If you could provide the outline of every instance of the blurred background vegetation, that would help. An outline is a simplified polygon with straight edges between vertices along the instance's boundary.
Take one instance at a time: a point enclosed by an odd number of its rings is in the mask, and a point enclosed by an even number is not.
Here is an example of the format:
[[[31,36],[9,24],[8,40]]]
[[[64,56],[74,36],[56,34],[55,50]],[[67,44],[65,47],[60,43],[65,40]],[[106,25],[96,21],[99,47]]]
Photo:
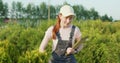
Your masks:
[[[55,20],[49,20],[51,21],[44,20],[38,23],[38,22],[31,23],[31,21],[27,21],[26,19],[26,22],[21,23],[17,22],[19,23],[10,22],[6,24],[6,23],[1,24],[0,29],[0,63],[47,63],[50,57],[51,53],[52,45],[51,47],[52,41],[49,42],[45,53],[39,53],[38,49],[41,42],[48,27],[55,24]],[[78,63],[120,63],[120,27],[120,22],[103,22],[100,20],[92,20],[82,21],[78,22],[76,19],[74,22],[73,20],[74,25],[78,26],[80,29],[82,33],[82,37],[89,36],[88,41],[84,43],[84,48],[77,54],[75,54],[76,60],[77,58]]]
[[[21,2],[15,2],[13,1],[11,5],[13,7],[9,8],[8,3],[3,3],[2,0],[0,0],[0,18],[9,18],[14,20],[18,19],[16,20],[26,19],[33,20],[37,21],[35,20],[50,19],[55,19],[59,12],[59,10],[62,5],[57,5],[55,6],[46,4],[45,2],[40,3],[39,5],[35,5],[30,3],[28,5],[24,6],[23,5]],[[101,19],[103,21],[112,21],[114,20],[111,15],[110,17],[106,14],[105,14],[102,16],[100,16],[98,12],[93,8],[89,9],[89,10],[84,7],[85,6],[79,5],[73,5],[72,7],[74,8],[76,15],[76,20],[90,20],[88,19],[92,20]],[[66,2],[64,2],[63,5],[67,4],[69,5],[71,5]]]

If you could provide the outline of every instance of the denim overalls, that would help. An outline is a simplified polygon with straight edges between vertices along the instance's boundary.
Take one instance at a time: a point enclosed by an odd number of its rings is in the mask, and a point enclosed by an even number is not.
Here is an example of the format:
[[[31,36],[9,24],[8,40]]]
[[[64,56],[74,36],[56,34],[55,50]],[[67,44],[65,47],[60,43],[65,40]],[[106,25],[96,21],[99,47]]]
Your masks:
[[[72,47],[72,41],[75,29],[75,26],[72,26],[72,31],[71,29],[69,40],[63,40],[61,39],[59,31],[56,33],[57,39],[58,37],[58,42],[56,48],[52,53],[51,63],[77,63],[75,58],[73,54],[67,55],[68,56],[65,55],[66,51],[66,50],[68,47]]]

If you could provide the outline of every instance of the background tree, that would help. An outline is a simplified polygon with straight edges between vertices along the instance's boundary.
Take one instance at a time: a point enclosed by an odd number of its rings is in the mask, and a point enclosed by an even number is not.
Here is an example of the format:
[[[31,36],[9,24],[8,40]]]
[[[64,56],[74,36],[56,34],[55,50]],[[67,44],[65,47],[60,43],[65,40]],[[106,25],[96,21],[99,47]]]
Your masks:
[[[33,19],[37,20],[35,19],[39,20],[37,19],[48,19],[48,10],[49,6],[50,6],[50,17],[51,19],[55,19],[56,17],[56,15],[58,15],[60,8],[62,5],[57,5],[55,6],[51,5],[47,6],[45,2],[40,3],[39,5],[35,5],[30,3],[25,7],[22,6],[24,5],[20,2],[14,2],[13,0],[12,4],[12,8],[8,8],[8,4],[6,2],[5,4],[1,1],[3,0],[0,0],[0,18],[4,18],[9,16],[11,18],[15,19],[22,18],[35,20]],[[92,8],[89,10],[84,7],[81,5],[73,5],[74,11],[76,15],[76,19],[79,21],[80,20],[90,20],[88,19],[93,20],[100,19],[104,21],[111,21],[113,20],[112,16],[108,17],[107,14],[106,14],[102,16],[100,16],[98,12],[93,8]],[[64,2],[63,5],[71,5],[66,2]]]
[[[23,14],[23,4],[21,2],[17,2],[16,5],[16,12],[17,16],[16,14],[17,18],[22,18]]]
[[[11,18],[17,18],[16,15],[16,10],[17,6],[16,8],[16,2],[13,1],[12,4],[12,8],[10,14],[11,14]]]
[[[33,4],[30,4],[30,2],[27,6],[26,11],[27,16],[26,14],[27,18],[27,19],[31,19],[32,11]]]
[[[101,16],[101,20],[104,21],[112,21],[113,20],[111,16],[110,19],[106,13],[105,15]]]
[[[56,5],[58,6],[53,6],[55,7],[56,15],[58,15],[61,5]]]
[[[48,10],[47,6],[45,2],[42,2],[40,5],[41,12],[40,10],[40,12],[42,20],[43,19],[47,19],[48,17]]]
[[[91,20],[92,19],[95,20],[99,18],[99,15],[97,11],[96,12],[94,8],[91,8],[89,12],[89,16]]]
[[[4,5],[3,3],[3,14],[2,12],[3,18],[8,18],[8,12],[9,14],[8,10],[9,12],[8,5],[6,2]]]
[[[40,10],[40,6],[36,6],[36,14],[38,19],[40,19],[41,13],[40,15],[41,8]]]
[[[76,14],[76,18],[77,20],[81,19],[85,19],[85,14],[86,16],[85,11],[85,10],[83,6],[81,5],[75,5],[73,6],[74,10],[75,14]]]
[[[4,6],[2,0],[0,0],[0,18],[3,18],[3,11],[4,7],[3,9]]]
[[[113,19],[111,15],[109,18],[109,21],[113,21]]]
[[[50,7],[50,18],[54,19],[56,16],[56,11],[54,6],[52,4]]]

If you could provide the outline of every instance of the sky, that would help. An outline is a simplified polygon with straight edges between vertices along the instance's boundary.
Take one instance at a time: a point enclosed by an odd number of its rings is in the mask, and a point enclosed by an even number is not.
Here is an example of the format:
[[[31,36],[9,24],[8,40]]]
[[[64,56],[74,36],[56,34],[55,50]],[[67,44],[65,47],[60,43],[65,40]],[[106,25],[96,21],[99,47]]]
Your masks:
[[[32,4],[38,5],[42,2],[46,2],[46,4],[57,5],[62,5],[65,1],[70,4],[73,5],[78,5],[76,4],[81,5],[82,5],[87,9],[89,10],[90,8],[94,8],[99,14],[100,15],[102,16],[106,14],[109,16],[112,16],[114,20],[120,20],[120,6],[119,8],[120,4],[120,0],[3,0],[4,3],[8,3],[10,7],[11,5],[11,4],[13,1],[18,2],[16,1],[21,2],[22,2],[25,7],[28,3],[34,3]]]

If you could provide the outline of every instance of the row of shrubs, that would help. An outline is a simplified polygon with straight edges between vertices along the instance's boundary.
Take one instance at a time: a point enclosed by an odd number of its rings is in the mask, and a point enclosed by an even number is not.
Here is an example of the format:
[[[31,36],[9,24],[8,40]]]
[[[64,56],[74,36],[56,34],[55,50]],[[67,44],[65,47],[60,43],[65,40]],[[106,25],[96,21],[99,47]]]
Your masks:
[[[47,52],[43,53],[39,53],[38,49],[42,39],[43,39],[45,32],[49,26],[54,25],[55,21],[55,20],[51,21],[45,21],[39,22],[36,26],[32,27],[30,23],[29,25],[29,22],[25,22],[24,24],[16,23],[9,23],[1,26],[0,29],[0,63],[48,63],[48,61],[50,57],[51,51],[51,47],[52,41],[50,41],[47,48],[46,49]],[[89,36],[88,41],[84,43],[84,48],[77,54],[75,54],[76,60],[77,58],[78,63],[120,63],[120,29],[120,22],[103,22],[99,20],[94,21],[88,20],[86,21],[82,21],[78,22],[76,21],[72,22],[75,23],[73,24],[79,27],[81,32],[82,32],[82,37]],[[26,26],[27,24],[27,28]]]

